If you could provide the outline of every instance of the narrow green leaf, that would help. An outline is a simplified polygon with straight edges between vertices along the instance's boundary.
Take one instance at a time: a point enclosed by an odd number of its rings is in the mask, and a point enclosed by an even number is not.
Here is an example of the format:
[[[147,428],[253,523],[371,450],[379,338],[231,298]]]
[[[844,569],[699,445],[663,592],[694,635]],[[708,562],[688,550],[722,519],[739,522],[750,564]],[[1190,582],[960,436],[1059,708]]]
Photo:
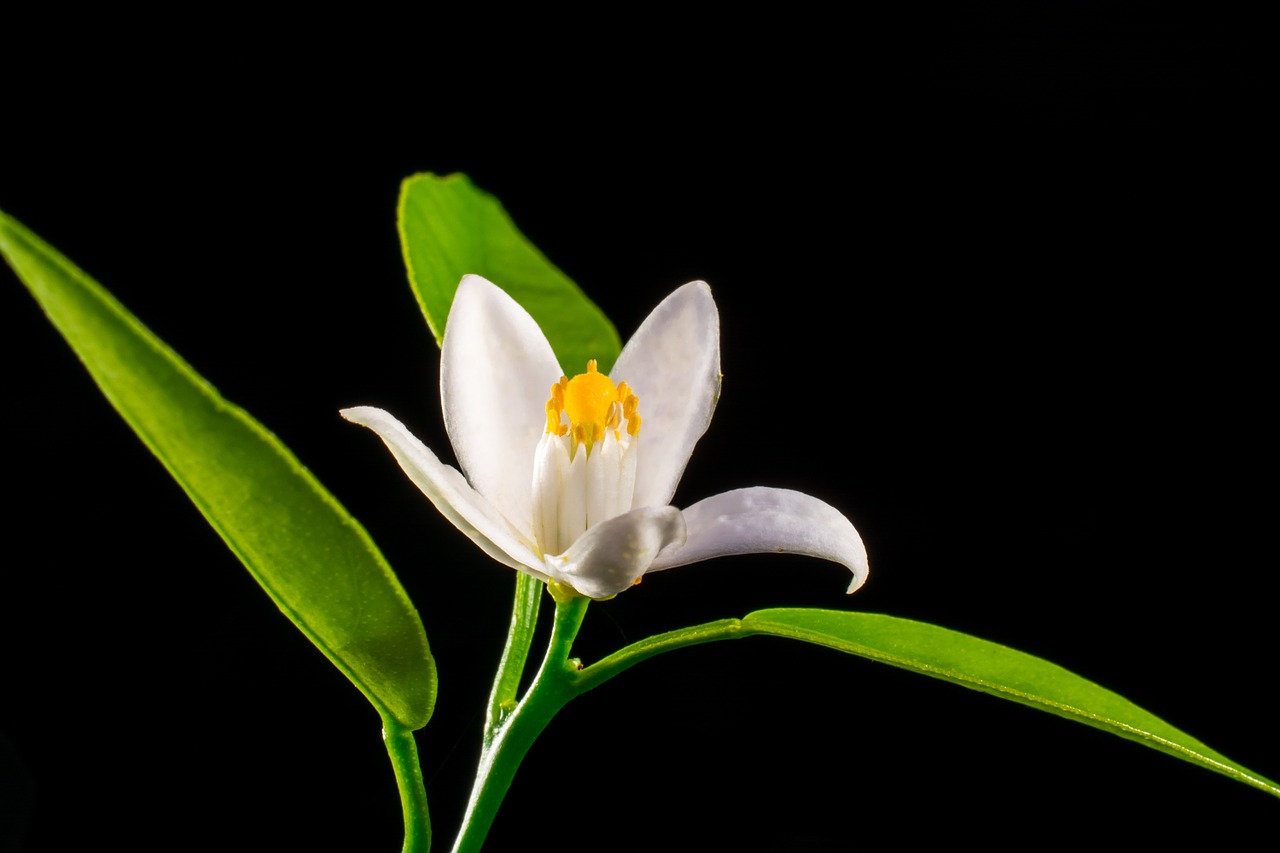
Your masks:
[[[1279,785],[1241,766],[1113,692],[1042,659],[988,641],[936,626],[880,614],[804,609],[770,609],[751,613],[742,620],[742,628],[749,633],[787,637],[825,646],[938,678],[1053,713],[1133,740],[1280,796]]]
[[[84,364],[106,397],[157,457],[278,606],[378,708],[409,729],[421,728],[430,717],[436,693],[436,673],[420,618],[392,571],[366,532],[277,438],[242,410],[228,402],[99,285],[14,219],[0,213],[0,251]]]
[[[466,273],[481,275],[507,291],[537,322],[551,344],[560,364],[571,375],[584,369],[588,359],[597,359],[600,370],[607,373],[621,349],[620,338],[611,323],[575,284],[522,235],[496,198],[476,188],[465,175],[438,176],[428,173],[408,177],[402,184],[398,210],[398,228],[411,286],[438,344],[442,341],[448,313],[460,278]]]

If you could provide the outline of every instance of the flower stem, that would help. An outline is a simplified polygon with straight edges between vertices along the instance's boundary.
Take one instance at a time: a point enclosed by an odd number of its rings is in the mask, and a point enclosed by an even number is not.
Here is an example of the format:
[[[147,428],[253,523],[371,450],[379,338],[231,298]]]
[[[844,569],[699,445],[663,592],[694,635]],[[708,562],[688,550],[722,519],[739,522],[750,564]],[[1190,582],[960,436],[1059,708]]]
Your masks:
[[[461,829],[453,847],[453,853],[478,853],[518,767],[534,741],[558,711],[581,691],[577,687],[578,662],[569,659],[571,647],[581,625],[590,599],[579,597],[558,599],[551,636],[545,657],[527,693],[514,707],[487,720],[478,772]],[[495,696],[506,675],[504,668],[508,657],[506,653],[495,683]],[[491,696],[491,711],[496,707]]]
[[[400,794],[405,830],[402,853],[428,853],[432,836],[425,789],[413,732],[397,722],[389,715],[383,715],[383,733],[384,743],[392,764]]]
[[[488,703],[485,722],[485,737],[493,733],[509,713],[514,709],[518,695],[519,684],[524,671],[536,626],[541,603],[543,584],[539,579],[522,572],[516,572],[516,588],[508,636],[494,681]]]

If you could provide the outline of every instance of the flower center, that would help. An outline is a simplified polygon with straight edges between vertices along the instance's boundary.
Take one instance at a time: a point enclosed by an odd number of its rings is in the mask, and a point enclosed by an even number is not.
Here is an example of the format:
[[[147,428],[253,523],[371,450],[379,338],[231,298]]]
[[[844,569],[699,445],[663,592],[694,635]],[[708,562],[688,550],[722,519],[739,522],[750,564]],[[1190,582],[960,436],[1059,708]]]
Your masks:
[[[547,426],[536,452],[533,477],[534,533],[540,553],[549,556],[563,554],[587,529],[632,509],[641,419],[638,414],[638,398],[625,382],[616,384],[597,369],[596,361],[590,360],[586,372],[553,384],[546,406]]]
[[[546,405],[547,433],[559,436],[570,435],[573,452],[580,444],[585,445],[588,455],[596,444],[603,441],[607,430],[613,429],[615,440],[620,440],[619,430],[625,420],[627,435],[634,437],[639,433],[641,420],[637,412],[638,400],[625,381],[616,386],[609,377],[598,372],[596,359],[588,360],[587,371],[570,379],[563,376],[551,389],[551,395]]]

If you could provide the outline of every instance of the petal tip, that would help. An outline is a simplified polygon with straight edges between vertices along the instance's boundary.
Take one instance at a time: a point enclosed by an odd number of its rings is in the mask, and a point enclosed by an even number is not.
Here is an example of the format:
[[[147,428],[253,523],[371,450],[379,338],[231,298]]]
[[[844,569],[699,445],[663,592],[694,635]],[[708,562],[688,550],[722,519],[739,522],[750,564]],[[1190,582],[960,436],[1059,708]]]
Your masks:
[[[867,580],[868,570],[865,564],[853,569],[854,575],[845,593],[851,595],[863,586]]]
[[[340,409],[339,413],[341,417],[349,422],[364,426],[370,426],[370,420],[372,415],[381,412],[381,410],[368,406],[355,406]]]
[[[471,273],[467,273],[462,276],[459,283],[459,289],[465,286],[487,285],[496,288],[498,287],[486,278],[480,275]]]

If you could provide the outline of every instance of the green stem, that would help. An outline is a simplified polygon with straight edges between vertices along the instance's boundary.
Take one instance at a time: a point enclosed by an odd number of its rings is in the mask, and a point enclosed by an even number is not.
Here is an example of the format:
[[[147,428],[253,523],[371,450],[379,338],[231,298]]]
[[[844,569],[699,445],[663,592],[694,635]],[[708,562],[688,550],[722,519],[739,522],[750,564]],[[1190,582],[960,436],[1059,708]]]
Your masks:
[[[516,572],[516,588],[508,636],[494,681],[487,707],[485,725],[486,737],[492,733],[515,708],[519,685],[525,667],[537,622],[541,601],[543,583],[534,576],[521,572]]]
[[[569,658],[571,647],[581,625],[590,599],[575,597],[557,598],[555,618],[547,651],[540,668],[525,696],[492,727],[487,725],[477,775],[461,830],[455,842],[453,853],[478,853],[518,767],[534,741],[558,711],[581,691],[577,685],[578,662]]]
[[[632,644],[586,668],[568,656],[591,600],[551,589],[557,607],[545,659],[523,699],[516,700],[520,678],[527,656],[537,616],[542,583],[520,574],[508,639],[490,697],[479,766],[464,820],[452,853],[476,853],[480,850],[505,795],[524,756],[555,714],[576,696],[591,689],[645,659],[667,651],[703,643],[747,636],[754,632],[746,630],[739,619],[726,619],[665,633]]]
[[[625,647],[582,670],[575,679],[576,693],[586,692],[640,662],[661,653],[702,643],[746,637],[756,633],[744,627],[740,619],[724,619],[648,637]]]
[[[384,743],[392,764],[401,800],[405,831],[402,853],[428,853],[432,836],[425,789],[413,732],[400,724],[388,715],[383,715],[383,733]]]

